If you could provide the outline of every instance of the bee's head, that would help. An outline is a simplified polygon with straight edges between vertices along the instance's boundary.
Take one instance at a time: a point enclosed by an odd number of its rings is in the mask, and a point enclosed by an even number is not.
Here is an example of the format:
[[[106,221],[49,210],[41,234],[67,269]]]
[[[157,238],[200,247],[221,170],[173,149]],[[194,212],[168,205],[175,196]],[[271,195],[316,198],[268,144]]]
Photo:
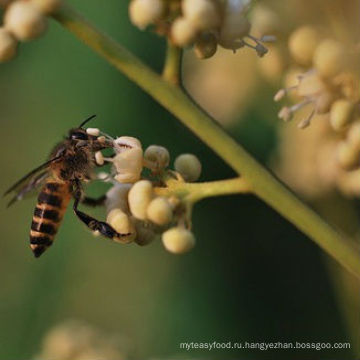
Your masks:
[[[71,129],[69,132],[68,139],[73,140],[82,140],[86,141],[89,140],[89,135],[86,131],[85,129],[79,128],[74,128],[76,129]]]
[[[69,132],[68,139],[73,140],[82,140],[86,141],[93,137],[82,127],[97,115],[92,115],[86,119],[80,124],[78,128],[72,129]]]

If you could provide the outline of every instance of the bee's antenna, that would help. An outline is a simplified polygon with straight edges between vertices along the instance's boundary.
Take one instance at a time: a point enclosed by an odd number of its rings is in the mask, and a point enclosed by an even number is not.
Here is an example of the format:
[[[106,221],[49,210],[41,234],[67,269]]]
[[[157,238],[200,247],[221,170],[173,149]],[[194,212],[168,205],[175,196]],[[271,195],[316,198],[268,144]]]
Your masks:
[[[88,122],[92,119],[96,117],[96,115],[93,115],[89,117],[82,122],[79,126],[79,128],[81,128]]]

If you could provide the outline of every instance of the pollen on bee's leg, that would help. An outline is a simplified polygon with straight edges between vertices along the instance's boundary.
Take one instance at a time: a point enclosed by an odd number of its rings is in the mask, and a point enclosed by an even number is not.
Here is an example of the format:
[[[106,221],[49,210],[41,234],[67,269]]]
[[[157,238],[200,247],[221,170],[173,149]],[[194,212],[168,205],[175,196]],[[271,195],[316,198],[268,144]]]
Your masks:
[[[95,154],[95,158],[96,164],[100,166],[104,165],[104,161],[105,161],[103,154],[102,155],[101,151],[97,151]]]
[[[100,135],[100,131],[99,128],[87,128],[86,131],[88,135],[89,133],[89,135],[98,137]]]
[[[97,237],[101,235],[100,231],[98,230],[96,230],[92,232],[94,237]]]
[[[97,179],[101,180],[105,182],[111,182],[115,183],[115,180],[113,180],[110,174],[105,172],[99,172],[97,175]],[[105,157],[104,160],[106,160]]]
[[[106,140],[105,136],[101,135],[103,136],[98,136],[97,141],[100,143],[105,143],[106,141]]]

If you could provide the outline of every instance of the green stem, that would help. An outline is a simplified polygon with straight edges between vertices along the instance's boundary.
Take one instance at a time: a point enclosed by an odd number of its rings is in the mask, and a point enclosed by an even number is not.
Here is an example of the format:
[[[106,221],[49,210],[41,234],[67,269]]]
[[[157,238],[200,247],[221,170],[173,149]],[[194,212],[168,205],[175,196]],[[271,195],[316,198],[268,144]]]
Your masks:
[[[358,246],[335,230],[318,215],[300,200],[272,174],[260,164],[249,154],[208,115],[195,104],[189,98],[180,88],[164,80],[136,57],[114,40],[95,28],[69,7],[64,7],[53,17],[91,48],[116,68],[137,84],[163,106],[179,119],[226,162],[251,185],[253,192],[311,238],[323,249],[347,269],[360,278],[360,252]]]
[[[189,183],[172,179],[166,181],[167,187],[164,188],[158,187],[154,189],[156,194],[162,196],[169,196],[174,195],[189,202],[194,203],[208,197],[212,197],[235,194],[243,194],[251,192],[251,188],[244,179],[238,177],[238,178],[208,182],[194,183]]]
[[[164,79],[168,81],[173,84],[178,85],[181,83],[181,54],[182,52],[180,48],[172,44],[169,40],[167,43],[167,48],[164,66],[162,75]]]

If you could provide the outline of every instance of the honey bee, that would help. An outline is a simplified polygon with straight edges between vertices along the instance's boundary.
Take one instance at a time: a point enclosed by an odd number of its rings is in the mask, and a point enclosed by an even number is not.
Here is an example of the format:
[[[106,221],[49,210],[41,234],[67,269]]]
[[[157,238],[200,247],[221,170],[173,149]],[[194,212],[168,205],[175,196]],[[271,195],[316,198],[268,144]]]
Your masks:
[[[111,239],[115,239],[130,235],[117,233],[109,224],[99,221],[83,212],[78,210],[79,202],[93,206],[104,204],[105,196],[95,199],[85,197],[82,184],[89,181],[95,177],[95,169],[97,165],[95,159],[95,153],[104,149],[113,147],[113,140],[109,137],[92,135],[83,128],[86,123],[96,116],[94,115],[85,120],[76,128],[70,130],[67,137],[53,149],[48,160],[22,178],[6,191],[4,195],[14,192],[15,196],[10,200],[8,207],[35,189],[40,189],[31,225],[30,236],[30,246],[35,257],[38,257],[53,244],[55,237],[71,198],[74,198],[73,210],[76,216],[91,230]]]

